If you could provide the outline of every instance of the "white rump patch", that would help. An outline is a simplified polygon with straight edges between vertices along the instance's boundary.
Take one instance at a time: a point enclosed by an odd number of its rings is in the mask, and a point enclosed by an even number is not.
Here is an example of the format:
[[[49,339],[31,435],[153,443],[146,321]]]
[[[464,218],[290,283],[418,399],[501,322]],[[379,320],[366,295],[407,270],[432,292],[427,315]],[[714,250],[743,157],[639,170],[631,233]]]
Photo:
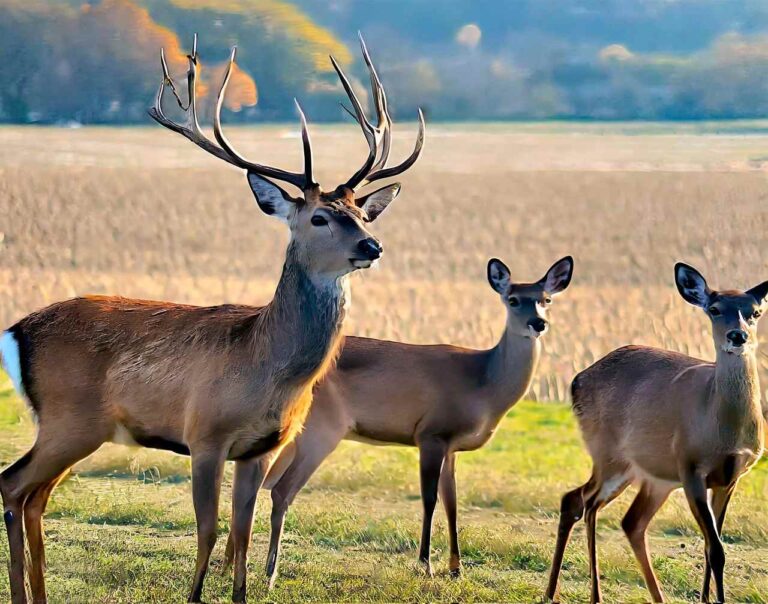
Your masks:
[[[6,372],[9,376],[15,389],[20,395],[25,396],[21,372],[21,368],[20,355],[18,343],[14,335],[8,331],[4,331],[0,337],[0,359]]]

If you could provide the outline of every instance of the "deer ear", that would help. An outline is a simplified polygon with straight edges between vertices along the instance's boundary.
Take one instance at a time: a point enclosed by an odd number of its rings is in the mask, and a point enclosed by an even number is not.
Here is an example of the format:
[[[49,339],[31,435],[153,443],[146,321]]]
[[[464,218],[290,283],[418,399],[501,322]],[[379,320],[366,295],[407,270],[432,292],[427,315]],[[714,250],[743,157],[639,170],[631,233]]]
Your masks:
[[[400,183],[396,183],[381,188],[366,195],[355,199],[355,204],[367,213],[369,223],[374,221],[400,193],[401,187]]]
[[[677,288],[681,296],[689,303],[697,307],[707,308],[709,304],[711,295],[711,291],[704,278],[699,271],[689,265],[682,263],[675,264],[675,280]]]
[[[487,278],[492,288],[498,293],[502,295],[506,295],[510,284],[510,271],[504,262],[496,258],[493,258],[489,260],[487,267]]]
[[[249,171],[247,175],[249,183],[258,205],[265,214],[281,219],[285,222],[289,221],[290,213],[295,207],[296,202],[289,194],[280,187],[269,180],[255,173]]]
[[[566,256],[552,265],[540,282],[547,293],[551,295],[557,295],[566,289],[569,285],[572,278],[574,263],[572,256]]]
[[[761,306],[767,302],[768,294],[768,281],[766,281],[752,288],[746,292],[754,297],[758,303]]]

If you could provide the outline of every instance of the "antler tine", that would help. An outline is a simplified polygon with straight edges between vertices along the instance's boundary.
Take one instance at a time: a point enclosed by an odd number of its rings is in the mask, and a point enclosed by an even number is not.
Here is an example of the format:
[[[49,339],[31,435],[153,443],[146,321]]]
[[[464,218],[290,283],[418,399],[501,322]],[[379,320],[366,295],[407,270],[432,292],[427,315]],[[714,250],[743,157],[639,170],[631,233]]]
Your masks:
[[[374,171],[385,167],[389,154],[391,146],[391,131],[392,121],[389,113],[387,104],[386,93],[373,63],[361,32],[358,32],[358,35],[364,59],[370,74],[371,86],[374,95],[374,99],[377,115],[377,128],[382,132],[381,150],[381,154],[379,158],[372,167]]]
[[[299,107],[299,111],[302,122],[302,133],[305,169],[304,173],[294,173],[254,163],[247,160],[234,150],[222,132],[220,115],[226,90],[233,68],[237,48],[232,50],[225,77],[218,94],[213,122],[214,132],[218,145],[206,137],[199,125],[197,113],[196,96],[197,64],[197,34],[194,35],[192,53],[187,55],[189,66],[187,74],[188,90],[188,103],[183,102],[170,75],[164,53],[161,49],[161,66],[163,73],[163,80],[158,91],[154,105],[149,111],[149,115],[160,124],[182,135],[216,157],[236,166],[258,174],[287,182],[302,189],[316,186],[312,174],[312,155],[311,144],[304,115]],[[161,107],[166,86],[170,87],[179,106],[185,114],[186,119],[184,124],[180,124],[168,118]]]
[[[188,77],[188,102],[185,106],[179,95],[174,82],[170,75],[164,53],[161,48],[161,66],[163,73],[163,79],[159,88],[154,105],[148,112],[151,117],[163,126],[182,135],[209,153],[233,165],[239,166],[237,162],[222,149],[206,137],[202,132],[197,122],[195,100],[196,60],[196,43],[197,39],[196,34],[192,54],[187,56],[189,60]],[[166,116],[162,108],[162,102],[166,86],[170,87],[179,106],[187,116],[186,125],[178,124]]]
[[[347,106],[342,103],[339,103],[342,109],[352,117],[356,121],[357,121],[357,117]]]
[[[188,110],[189,104],[185,107],[176,88],[175,83],[171,76],[170,76],[164,52],[164,48],[161,48],[161,52],[160,56],[163,73],[163,82],[161,86],[161,91],[164,85],[169,85],[176,100],[180,108],[184,111]]]
[[[305,174],[295,173],[251,162],[246,159],[235,150],[222,131],[220,115],[226,91],[233,69],[236,53],[236,47],[233,47],[225,75],[218,94],[213,120],[214,136],[225,152],[229,154],[237,163],[241,167],[253,173],[283,181],[302,189],[312,186],[311,178],[305,178]],[[307,135],[304,142],[305,160],[305,169],[308,165],[311,173],[311,146]]]
[[[402,173],[412,166],[418,159],[422,151],[425,138],[425,123],[422,110],[419,107],[418,112],[419,128],[416,143],[412,154],[401,163],[399,165],[388,168],[383,168],[368,175],[365,180],[368,183],[381,179],[395,176]]]
[[[314,181],[313,170],[313,159],[311,143],[306,117],[297,99],[293,98],[300,117],[302,132],[302,139],[304,155],[304,167],[306,187],[314,186],[318,184]]]
[[[352,190],[361,183],[372,168],[376,160],[380,136],[378,130],[372,126],[365,115],[360,102],[351,85],[347,77],[332,55],[330,57],[332,64],[339,77],[344,88],[352,104],[355,113],[355,117],[363,132],[369,147],[369,153],[367,158],[361,168],[343,185]]]
[[[377,117],[377,127],[373,126],[367,119],[360,103],[343,71],[332,56],[331,61],[353,106],[354,113],[342,105],[344,109],[354,117],[363,130],[369,145],[369,155],[364,165],[353,176],[345,186],[353,189],[364,181],[368,183],[400,174],[412,166],[419,158],[423,148],[425,137],[425,123],[423,113],[420,108],[418,112],[419,129],[415,146],[411,155],[398,165],[390,168],[385,168],[391,147],[391,134],[392,120],[388,110],[386,93],[373,63],[362,35],[358,31],[363,56],[369,72]],[[379,145],[381,145],[381,153],[379,156]]]

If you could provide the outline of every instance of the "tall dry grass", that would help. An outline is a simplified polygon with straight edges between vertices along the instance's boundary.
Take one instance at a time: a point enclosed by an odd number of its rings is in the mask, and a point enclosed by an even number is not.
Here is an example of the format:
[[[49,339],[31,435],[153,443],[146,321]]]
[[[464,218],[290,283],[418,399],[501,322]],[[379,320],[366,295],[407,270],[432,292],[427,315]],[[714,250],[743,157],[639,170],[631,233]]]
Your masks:
[[[387,249],[379,270],[356,275],[348,333],[418,342],[445,342],[478,347],[491,346],[504,326],[504,309],[485,281],[485,263],[490,256],[502,257],[519,280],[537,279],[554,260],[570,252],[576,259],[575,285],[552,306],[553,329],[545,337],[545,355],[531,395],[541,399],[564,399],[571,376],[616,346],[634,342],[663,346],[711,359],[713,351],[706,318],[679,298],[672,284],[672,263],[682,259],[702,269],[714,286],[746,287],[768,278],[763,252],[768,224],[768,182],[763,171],[768,137],[700,134],[692,127],[646,133],[641,127],[487,126],[430,127],[425,157],[405,178],[402,196],[373,227]],[[204,304],[224,302],[263,303],[269,299],[279,273],[286,240],[285,228],[258,212],[243,175],[161,128],[72,130],[5,128],[0,129],[0,325],[6,325],[47,302],[84,293],[108,293]],[[352,128],[324,127],[313,130],[322,182],[333,186],[357,168],[365,151],[361,135]],[[297,168],[301,152],[292,126],[236,130],[232,136],[247,153],[268,163]],[[401,126],[394,154],[406,153],[412,128]],[[761,357],[765,377],[768,358]]]

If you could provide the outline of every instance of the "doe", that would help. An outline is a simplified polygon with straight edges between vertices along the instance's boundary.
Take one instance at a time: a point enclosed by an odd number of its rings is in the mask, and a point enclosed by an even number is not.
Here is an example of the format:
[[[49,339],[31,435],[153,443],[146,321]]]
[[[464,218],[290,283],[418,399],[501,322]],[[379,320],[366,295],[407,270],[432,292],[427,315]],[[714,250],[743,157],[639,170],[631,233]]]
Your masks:
[[[710,579],[714,573],[717,601],[725,601],[723,578],[725,556],[720,536],[728,504],[738,481],[760,458],[764,444],[764,429],[757,366],[757,324],[766,304],[768,280],[747,291],[710,289],[702,275],[694,268],[679,262],[674,269],[677,290],[687,302],[704,310],[710,320],[717,361],[707,362],[674,352],[643,346],[628,346],[614,351],[575,377],[572,386],[573,407],[594,466],[588,482],[563,496],[555,552],[546,597],[555,600],[564,553],[573,525],[583,516],[586,522],[591,580],[591,602],[601,601],[596,543],[596,518],[599,510],[621,494],[633,482],[640,488],[622,523],[654,602],[663,602],[663,595],[649,559],[646,528],[673,490],[682,487],[692,512],[704,536],[706,561],[701,601],[709,601]]]
[[[418,447],[420,456],[420,477],[423,508],[423,522],[419,560],[431,577],[430,551],[433,515],[439,492],[448,518],[450,541],[450,572],[454,577],[460,574],[455,471],[456,452],[479,449],[490,440],[503,417],[526,393],[535,374],[540,355],[540,337],[548,328],[548,311],[553,298],[567,288],[572,278],[573,260],[569,255],[555,263],[540,280],[532,283],[512,282],[508,267],[498,259],[489,260],[486,277],[506,308],[506,327],[497,345],[489,350],[475,350],[447,345],[417,345],[347,336],[336,368],[319,385],[303,432],[282,451],[269,472],[265,486],[272,489],[271,533],[266,571],[272,586],[276,578],[283,526],[288,507],[318,467],[343,438],[376,444],[395,444]],[[227,547],[228,562],[233,554],[233,537]]]

